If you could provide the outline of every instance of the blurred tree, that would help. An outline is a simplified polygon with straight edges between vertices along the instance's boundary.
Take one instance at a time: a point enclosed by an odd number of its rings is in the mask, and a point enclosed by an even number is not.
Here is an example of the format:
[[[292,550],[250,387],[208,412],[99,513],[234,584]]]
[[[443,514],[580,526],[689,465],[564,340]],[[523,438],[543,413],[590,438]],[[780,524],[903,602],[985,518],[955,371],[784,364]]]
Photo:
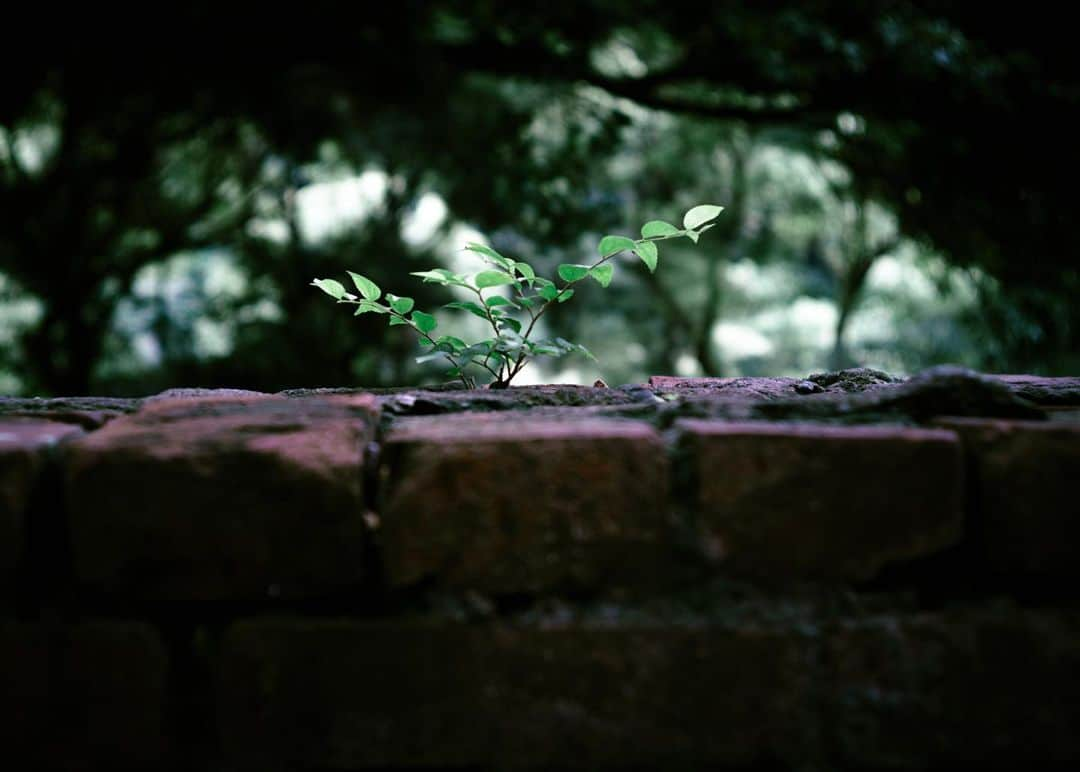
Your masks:
[[[6,10],[5,28],[36,44],[0,52],[7,78],[0,90],[0,271],[42,303],[41,321],[17,335],[24,387],[35,392],[75,392],[108,386],[94,379],[117,308],[141,268],[177,252],[226,247],[249,272],[251,289],[221,316],[271,293],[282,314],[240,322],[233,356],[209,364],[173,349],[160,379],[202,378],[266,388],[309,382],[384,381],[408,377],[410,370],[355,358],[361,343],[404,351],[391,333],[323,311],[303,288],[307,280],[359,258],[366,272],[395,278],[431,251],[403,245],[400,225],[427,191],[437,191],[458,219],[515,244],[571,248],[583,232],[621,227],[637,210],[704,194],[729,205],[725,248],[709,252],[694,309],[655,283],[669,331],[707,372],[721,372],[723,356],[712,336],[724,304],[723,266],[769,254],[770,218],[740,201],[751,156],[736,139],[746,135],[843,164],[851,173],[856,214],[876,205],[896,214],[900,234],[932,243],[955,264],[978,267],[994,280],[984,323],[997,331],[996,362],[1031,369],[1062,366],[1076,347],[1079,310],[1067,297],[1080,289],[1071,211],[1080,86],[1070,27],[1042,14],[959,3],[753,3],[592,2],[535,6],[475,0],[404,0],[375,7],[314,3],[285,14],[262,5],[195,3],[172,9],[163,23],[89,7],[58,14],[40,5]],[[310,184],[304,172],[330,142],[342,175],[377,167],[395,182],[381,215],[335,240],[306,240],[288,214],[289,202]],[[619,154],[642,107],[701,120],[700,136],[732,161],[710,182],[693,172],[694,153],[673,154],[667,169],[643,169],[637,201],[602,168]],[[844,331],[881,244],[862,239],[856,216],[850,256],[837,279],[836,361],[844,361]],[[256,223],[285,222],[285,239],[268,238]]]
[[[857,364],[848,351],[845,342],[845,332],[858,303],[870,271],[877,259],[891,252],[898,246],[899,240],[895,235],[876,241],[872,236],[869,222],[871,215],[871,203],[865,199],[857,201],[848,200],[846,208],[851,215],[846,238],[842,250],[844,259],[836,275],[837,293],[836,302],[838,311],[835,329],[834,344],[830,365],[835,369],[842,369]]]

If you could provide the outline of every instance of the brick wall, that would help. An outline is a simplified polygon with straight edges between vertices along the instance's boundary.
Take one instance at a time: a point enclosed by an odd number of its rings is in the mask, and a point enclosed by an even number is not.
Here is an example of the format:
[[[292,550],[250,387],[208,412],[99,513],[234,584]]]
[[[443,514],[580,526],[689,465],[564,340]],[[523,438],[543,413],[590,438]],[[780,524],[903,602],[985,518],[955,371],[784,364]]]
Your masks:
[[[177,390],[143,400],[0,400],[0,742],[28,770],[261,770],[390,768],[899,769],[1058,766],[1080,763],[1080,604],[1072,584],[1080,574],[1080,381],[937,370],[901,383],[870,371],[795,379],[670,379],[616,389],[541,387],[479,392],[312,390],[270,395],[233,391]]]

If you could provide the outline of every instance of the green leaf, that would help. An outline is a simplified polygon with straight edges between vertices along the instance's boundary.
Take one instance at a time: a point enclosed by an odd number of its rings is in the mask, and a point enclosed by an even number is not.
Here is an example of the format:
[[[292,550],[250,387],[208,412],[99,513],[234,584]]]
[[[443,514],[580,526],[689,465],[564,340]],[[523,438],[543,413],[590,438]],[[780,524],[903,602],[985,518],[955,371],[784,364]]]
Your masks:
[[[591,351],[584,346],[579,344],[573,344],[575,350],[587,357],[589,359],[595,362],[598,361]]]
[[[613,235],[607,235],[599,242],[598,249],[601,257],[608,257],[622,251],[632,250],[634,246],[633,240],[625,237]]]
[[[429,333],[436,328],[437,324],[435,317],[421,311],[412,311],[411,320],[419,330],[425,333]]]
[[[500,267],[508,271],[513,269],[515,261],[503,256],[491,247],[473,242],[468,242],[464,248],[468,250],[484,256]]]
[[[521,322],[515,319],[507,317],[498,322],[501,329],[508,328],[512,330],[516,333],[520,333],[522,328]]]
[[[455,274],[451,271],[442,268],[416,272],[411,272],[410,275],[421,277],[425,283],[436,283],[444,285],[468,286],[462,276]]]
[[[505,305],[516,306],[516,303],[505,297],[497,295],[494,295],[485,299],[485,305],[489,308]]]
[[[529,344],[530,353],[540,355],[556,357],[563,356],[566,352],[561,348],[554,345],[547,341],[537,341],[539,342]]]
[[[357,309],[353,316],[358,316],[364,313],[371,312],[381,314],[385,314],[389,313],[389,308],[380,304],[370,300],[363,299],[359,301]]]
[[[562,337],[558,337],[552,340],[548,340],[540,341],[540,343],[557,346],[563,353],[568,353],[575,352],[580,353],[596,362],[595,357],[588,349],[581,345],[572,342]]]
[[[504,352],[514,352],[520,350],[525,342],[519,333],[510,330],[502,331],[495,343],[495,349]]]
[[[407,297],[400,297],[390,293],[386,293],[385,299],[389,302],[391,308],[396,312],[400,314],[406,314],[414,308],[414,299]]]
[[[700,235],[697,231],[689,230],[684,233],[690,240],[697,244],[700,237]]]
[[[646,222],[642,227],[641,232],[643,238],[654,238],[681,235],[681,231],[676,227],[665,221],[657,220]]]
[[[547,356],[559,357],[573,351],[573,344],[569,344],[561,339],[541,339],[530,345],[535,347],[537,353]]]
[[[479,317],[486,320],[488,319],[488,315],[484,308],[475,302],[469,301],[454,301],[443,306],[447,308],[466,310]]]
[[[609,263],[605,263],[591,269],[590,274],[602,287],[608,287],[611,283],[614,271],[614,266]]]
[[[377,301],[381,296],[381,290],[375,283],[365,277],[351,271],[347,271],[357,289],[366,300]]]
[[[584,265],[576,264],[560,264],[557,270],[558,274],[564,281],[571,282],[576,282],[586,277],[589,273],[589,267]]]
[[[528,280],[533,281],[536,277],[535,271],[529,264],[518,261],[515,265],[517,272]]]
[[[688,230],[694,230],[714,219],[723,211],[723,207],[714,205],[697,205],[685,213],[683,220],[684,227]]]
[[[491,353],[492,349],[496,343],[496,339],[487,339],[482,341],[472,344],[460,352],[461,356],[469,358],[480,355],[486,356]]]
[[[407,325],[408,323],[406,320],[398,316],[392,316],[389,320],[389,326]]]
[[[447,345],[454,352],[459,352],[465,349],[468,345],[462,340],[454,336],[446,335],[439,337],[436,341],[436,346]]]
[[[555,299],[558,294],[558,289],[552,281],[541,278],[537,278],[535,282],[535,287],[537,287],[539,295],[545,300],[550,301]]]
[[[347,294],[345,287],[338,281],[331,279],[314,279],[310,285],[317,287],[327,294],[339,300],[345,298]]]
[[[447,358],[447,352],[437,351],[439,352],[429,353],[415,358],[416,363],[421,364],[438,359]]]
[[[558,298],[558,302],[561,303],[565,302],[570,299],[573,295],[576,290],[570,289],[566,289],[560,294]]]
[[[503,271],[495,270],[480,272],[474,278],[476,287],[480,289],[511,284],[515,282],[514,277],[510,274]]]
[[[639,241],[636,245],[634,251],[645,264],[648,268],[650,272],[655,272],[658,259],[658,248],[655,243],[648,241]]]
[[[517,300],[518,305],[525,308],[534,308],[544,304],[548,300],[540,296],[529,296],[527,297],[518,297]]]

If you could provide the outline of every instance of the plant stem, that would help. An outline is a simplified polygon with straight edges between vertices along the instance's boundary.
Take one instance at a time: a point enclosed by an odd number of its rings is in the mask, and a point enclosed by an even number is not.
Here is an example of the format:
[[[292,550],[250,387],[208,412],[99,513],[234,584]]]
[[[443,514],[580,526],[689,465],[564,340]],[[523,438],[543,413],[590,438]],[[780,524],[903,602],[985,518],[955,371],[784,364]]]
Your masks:
[[[589,276],[587,272],[583,277],[574,281],[568,281],[560,290],[556,297],[547,301],[542,305],[537,313],[533,314],[531,309],[527,309],[530,315],[531,320],[523,336],[523,340],[527,341],[536,323],[553,303],[557,303],[566,291]],[[518,356],[506,379],[507,384],[522,369],[527,362],[524,349]],[[589,273],[595,268],[611,260],[627,250],[620,250],[602,258],[588,267]],[[637,240],[654,242],[684,237],[685,231],[677,234],[650,237]]]
[[[501,334],[496,321],[482,294],[482,289],[469,286],[468,288],[474,292],[480,301],[480,306],[484,311],[485,315],[495,334],[496,338]],[[498,374],[487,365],[490,360],[491,355],[490,351],[486,356],[481,366],[489,372],[499,381],[503,381],[503,375],[505,362],[500,361]]]
[[[437,345],[435,340],[426,332],[422,330],[410,319],[396,311],[391,309],[390,313],[400,319],[401,319],[419,335],[431,343],[432,346]],[[459,373],[459,377],[466,389],[471,388],[471,385],[462,367],[452,355],[446,352],[441,352]]]
[[[567,281],[555,298],[544,303],[536,314],[532,316],[530,323],[522,337],[523,341],[527,341],[537,322],[551,305],[557,302],[562,295],[575,284],[587,278],[589,273],[581,278],[574,281]],[[523,368],[526,361],[526,354],[523,348],[505,380],[509,382]],[[588,267],[589,271],[609,261],[625,250],[621,250],[599,260]]]

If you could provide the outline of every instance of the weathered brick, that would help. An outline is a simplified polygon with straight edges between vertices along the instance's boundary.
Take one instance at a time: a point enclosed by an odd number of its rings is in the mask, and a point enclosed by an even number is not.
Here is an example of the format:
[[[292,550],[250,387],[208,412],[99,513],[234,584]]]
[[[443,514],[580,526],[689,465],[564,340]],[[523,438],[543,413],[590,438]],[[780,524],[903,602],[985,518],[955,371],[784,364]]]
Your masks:
[[[1080,713],[1080,614],[1075,611],[1029,611],[1009,608],[979,611],[952,611],[906,618],[883,617],[837,625],[826,631],[822,660],[822,743],[834,763],[843,768],[899,769],[996,768],[1029,768],[1080,762],[1080,736],[1075,732]]]
[[[402,420],[389,435],[383,450],[382,524],[380,538],[386,573],[392,585],[407,585],[428,577],[450,587],[465,587],[498,594],[542,591],[561,588],[591,588],[649,582],[670,558],[670,521],[667,504],[667,461],[662,443],[654,429],[643,423],[594,419],[539,418],[526,415],[487,413]]]
[[[6,594],[15,576],[16,568],[25,548],[25,516],[30,497],[39,478],[48,450],[62,439],[81,433],[79,427],[68,424],[29,418],[8,417],[0,419],[0,581],[5,589],[0,594]]]
[[[887,563],[926,555],[955,542],[962,534],[962,458],[956,435],[947,431],[885,426],[860,427],[683,420],[677,425],[681,433],[681,463],[690,487],[688,503],[713,551],[724,567],[738,573],[780,577],[863,580],[871,578]]]
[[[801,393],[800,388],[808,381],[789,377],[756,378],[752,377],[702,377],[650,376],[648,383],[649,387],[659,392],[687,393],[716,398],[737,398],[753,400],[783,399],[796,397]]]
[[[161,768],[170,757],[165,722],[168,659],[159,637],[152,627],[137,623],[99,621],[68,626],[7,622],[0,621],[0,736],[5,755],[21,769],[64,770]]]
[[[1050,377],[1027,375],[996,375],[991,377],[1004,383],[1015,394],[1036,404],[1044,406],[1080,406],[1080,377]]]
[[[290,401],[282,397],[164,400],[152,403],[133,416],[119,418],[68,446],[67,479],[71,534],[77,580],[93,589],[135,597],[167,599],[231,599],[318,594],[354,584],[362,579],[365,535],[362,473],[364,446],[373,434],[374,398],[358,396]]]
[[[697,625],[584,626],[548,623],[521,627],[346,621],[264,620],[237,624],[227,636],[220,665],[220,732],[230,761],[242,769],[409,767],[452,768],[475,765],[481,768],[546,767],[661,769],[675,763],[749,764],[802,757],[813,740],[813,727],[803,719],[812,657],[804,634],[756,627],[726,628]]]
[[[1077,576],[1080,571],[1080,423],[1014,421],[958,418],[943,420],[942,424],[959,433],[963,441],[976,494],[972,504],[973,539],[981,546],[991,570],[1008,574],[1028,574],[1052,576]]]
[[[33,418],[61,423],[73,424],[87,430],[98,428],[117,416],[134,412],[138,409],[141,400],[136,399],[104,397],[16,398],[0,396],[0,420],[17,417]]]

